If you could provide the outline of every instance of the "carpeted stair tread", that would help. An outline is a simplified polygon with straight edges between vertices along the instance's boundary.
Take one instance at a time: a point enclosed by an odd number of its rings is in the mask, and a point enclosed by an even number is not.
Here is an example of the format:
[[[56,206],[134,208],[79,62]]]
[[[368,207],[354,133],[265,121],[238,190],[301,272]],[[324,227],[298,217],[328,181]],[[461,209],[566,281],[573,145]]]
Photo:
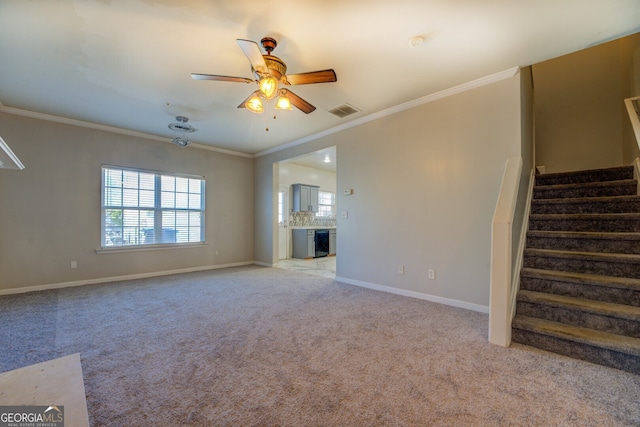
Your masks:
[[[584,273],[567,272],[561,271],[530,268],[523,268],[521,271],[521,276],[535,278],[560,281],[571,282],[578,284],[589,284],[589,285],[623,289],[628,289],[640,292],[640,279],[634,278],[608,276]]]
[[[523,254],[523,266],[530,268],[575,272],[623,277],[640,278],[640,254],[627,254],[596,252],[567,251],[561,250],[526,248]]]
[[[637,183],[633,178],[628,180],[597,182],[592,182],[572,184],[536,185],[533,190],[533,200],[542,199],[575,198],[596,197],[630,196],[637,195]]]
[[[635,321],[640,321],[640,307],[631,306],[571,297],[525,290],[519,290],[516,300],[520,301],[575,310],[605,316],[615,317]]]
[[[513,328],[539,334],[546,335],[595,347],[603,348],[636,357],[640,357],[640,338],[635,338],[576,326],[568,325],[543,319],[535,318],[526,316],[516,315],[513,320],[512,324]]]
[[[546,190],[568,190],[578,188],[587,188],[591,187],[596,188],[613,188],[621,186],[636,184],[636,181],[633,179],[624,179],[626,180],[606,181],[593,181],[589,182],[569,183],[556,184],[544,185],[537,184],[533,189]]]
[[[590,232],[568,231],[544,230],[527,230],[527,236],[540,237],[561,237],[577,239],[591,239],[614,240],[629,240],[640,241],[640,232]]]
[[[636,195],[627,195],[625,196],[612,196],[565,198],[547,198],[533,199],[531,209],[533,214],[592,213],[640,213],[640,196]]]
[[[566,172],[562,172],[543,174],[539,174],[535,176],[536,185],[544,185],[548,183],[573,183],[599,181],[606,181],[611,180],[615,181],[629,179],[633,179],[633,166],[619,166],[619,167],[592,169]]]
[[[625,254],[594,252],[565,251],[561,250],[547,249],[527,248],[525,250],[525,255],[534,255],[551,257],[578,258],[587,260],[600,261],[598,260],[634,263],[640,263],[640,254]]]
[[[640,278],[617,277],[592,273],[587,273],[581,270],[576,272],[567,272],[548,269],[523,267],[520,274],[520,289],[567,296],[585,299],[640,307]]]
[[[584,231],[542,230],[529,230],[526,235],[528,248],[567,250],[578,250],[586,252],[598,252],[635,254],[640,253],[640,233],[636,232],[606,232]]]
[[[640,213],[615,213],[613,214],[531,214],[529,220],[529,230],[566,231],[605,232],[640,232]]]
[[[604,214],[600,213],[588,214],[590,213],[568,214],[531,214],[531,218],[534,219],[555,220],[562,219],[583,219],[587,220],[596,219],[623,220],[640,220],[640,213],[628,213],[608,213]]]

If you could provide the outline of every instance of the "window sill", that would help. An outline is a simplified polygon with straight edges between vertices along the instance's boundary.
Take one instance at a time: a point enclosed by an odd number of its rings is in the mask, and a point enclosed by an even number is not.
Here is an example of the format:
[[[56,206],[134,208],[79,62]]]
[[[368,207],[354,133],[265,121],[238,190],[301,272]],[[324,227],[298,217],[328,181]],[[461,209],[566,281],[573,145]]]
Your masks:
[[[121,246],[99,248],[95,250],[99,254],[110,253],[139,252],[142,251],[151,251],[177,249],[194,248],[205,247],[209,245],[205,242],[200,243],[189,243],[167,244],[146,245],[132,246]]]

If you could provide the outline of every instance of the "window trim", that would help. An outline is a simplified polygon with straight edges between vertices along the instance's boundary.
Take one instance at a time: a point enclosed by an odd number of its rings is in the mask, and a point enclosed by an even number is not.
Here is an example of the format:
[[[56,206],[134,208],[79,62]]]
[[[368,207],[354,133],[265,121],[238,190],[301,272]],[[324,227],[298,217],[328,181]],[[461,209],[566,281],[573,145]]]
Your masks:
[[[101,175],[100,220],[100,245],[96,252],[101,253],[128,252],[172,249],[207,246],[206,237],[206,180],[205,176],[190,174],[170,172],[132,167],[103,164],[100,169]],[[123,245],[105,246],[105,235],[106,228],[105,219],[105,209],[117,208],[126,209],[128,206],[105,206],[105,170],[109,169],[119,170],[125,172],[134,172],[154,175],[154,204],[153,208],[141,207],[131,207],[131,209],[140,210],[149,210],[154,212],[154,231],[156,228],[157,219],[162,216],[162,211],[171,211],[200,212],[200,241],[186,242],[166,242],[142,244]],[[162,188],[160,184],[163,176],[177,178],[195,179],[200,181],[200,209],[188,208],[163,208],[161,204],[161,198]],[[157,229],[154,234],[158,234]]]

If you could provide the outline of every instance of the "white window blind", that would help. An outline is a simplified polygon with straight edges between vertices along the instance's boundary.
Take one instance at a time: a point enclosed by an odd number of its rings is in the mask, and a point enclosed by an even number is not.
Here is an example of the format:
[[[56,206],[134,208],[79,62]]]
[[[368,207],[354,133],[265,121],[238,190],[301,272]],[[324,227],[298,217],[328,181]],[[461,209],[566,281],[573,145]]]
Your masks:
[[[172,244],[204,242],[204,223],[205,203],[204,198],[205,180],[201,177],[167,174],[149,171],[136,170],[109,166],[102,168],[102,247],[135,246],[157,244]]]

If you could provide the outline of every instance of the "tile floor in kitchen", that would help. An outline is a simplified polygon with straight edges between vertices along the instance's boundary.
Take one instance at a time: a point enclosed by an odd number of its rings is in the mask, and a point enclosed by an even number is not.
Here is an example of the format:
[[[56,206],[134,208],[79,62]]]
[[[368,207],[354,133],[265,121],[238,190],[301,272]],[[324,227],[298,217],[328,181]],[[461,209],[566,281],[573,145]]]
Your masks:
[[[311,259],[285,259],[279,260],[279,268],[311,274],[325,277],[335,279],[336,271],[336,256],[329,256],[327,257],[323,257]]]

